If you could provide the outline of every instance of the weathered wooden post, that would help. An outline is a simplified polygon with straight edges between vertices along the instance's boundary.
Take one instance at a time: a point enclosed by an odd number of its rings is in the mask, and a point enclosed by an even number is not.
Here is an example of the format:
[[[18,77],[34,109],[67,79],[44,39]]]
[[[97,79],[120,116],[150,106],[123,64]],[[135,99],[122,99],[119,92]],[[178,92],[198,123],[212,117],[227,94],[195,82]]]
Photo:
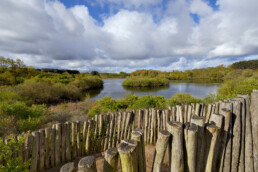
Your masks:
[[[139,172],[145,172],[146,170],[146,163],[145,152],[144,137],[144,133],[142,129],[138,128],[132,131],[132,140],[136,141],[137,142],[138,156],[138,160]]]
[[[71,123],[71,145],[72,155],[72,159],[75,159],[77,156],[77,147],[76,140],[76,136],[77,132],[76,134],[77,128],[75,127],[77,127],[75,122],[73,120]]]
[[[39,132],[39,150],[40,148],[39,153],[39,171],[44,171],[45,167],[45,129],[40,129]]]
[[[148,109],[145,109],[144,114],[145,119],[144,124],[145,122],[144,129],[144,139],[145,143],[148,143],[148,136],[149,132],[148,128],[149,122],[149,113]]]
[[[153,164],[152,169],[153,172],[161,172],[162,168],[161,170],[162,165],[166,150],[169,140],[169,139],[171,135],[168,131],[164,130],[163,130],[159,132],[158,139],[156,144],[156,148],[155,151]]]
[[[81,122],[80,121],[76,121],[75,125],[76,123],[76,129],[77,129],[76,131],[77,135],[76,133],[76,138],[77,146],[76,144],[77,152],[77,156],[82,156],[82,151],[80,150],[82,150],[81,146],[82,148],[81,137]]]
[[[118,112],[117,116],[118,114],[117,119],[117,141],[116,145],[117,145],[120,143],[120,139],[121,133],[120,135],[121,131],[121,126],[122,118],[122,114],[123,113],[119,112]]]
[[[200,116],[201,107],[200,103],[196,103],[195,111],[195,115]]]
[[[96,163],[95,157],[93,156],[87,156],[83,158],[79,161],[78,166],[78,172],[97,172]]]
[[[251,95],[251,116],[252,126],[253,142],[253,150],[254,162],[254,166],[255,172],[258,171],[258,136],[257,138],[258,134],[258,90],[253,90],[252,94]]]
[[[198,134],[197,148],[196,165],[196,171],[199,172],[201,169],[201,163],[203,159],[203,137],[205,121],[205,117],[197,116],[198,115],[193,115],[191,119],[191,123],[197,125],[198,129],[198,133],[197,136]]]
[[[185,128],[185,133],[184,131],[185,137],[186,145],[186,153],[187,157],[184,159],[187,159],[187,162],[185,162],[187,170],[186,168],[185,171],[194,172],[196,172],[196,159],[197,149],[198,129],[197,125],[193,124],[191,124]]]
[[[188,105],[188,106],[187,110],[188,108],[187,115],[187,121],[190,122],[191,121],[192,113],[192,106],[190,105]]]
[[[138,113],[138,128],[142,128],[143,122],[143,115],[144,111],[141,109],[137,111]]]
[[[56,131],[55,146],[55,164],[57,167],[60,163],[61,157],[60,151],[61,152],[60,150],[61,146],[61,139],[62,133],[61,135],[62,124],[60,123],[56,124],[55,125]]]
[[[50,168],[51,150],[50,152],[51,140],[51,134],[52,130],[49,126],[48,128],[45,128],[45,146],[46,144],[45,149],[46,152],[45,156],[46,154],[45,159],[45,165],[46,169],[49,169]]]
[[[105,153],[104,159],[103,172],[115,172],[117,171],[118,159],[118,152],[117,148],[112,148],[108,149]]]
[[[118,149],[119,155],[121,160],[122,172],[138,172],[138,155],[137,142],[132,140],[122,140],[122,142],[118,145]]]
[[[209,120],[212,113],[212,104],[209,104],[208,106],[207,113],[205,117],[205,123],[209,123]]]
[[[71,124],[70,122],[66,122],[65,125],[66,134],[65,137],[66,135],[65,140],[65,146],[66,150],[65,148],[66,155],[65,158],[66,156],[66,161],[69,162],[71,161],[71,148],[70,137],[71,139],[70,130]]]
[[[114,122],[115,118],[114,120],[114,114],[109,115],[111,116],[111,119],[109,133],[109,137],[108,141],[109,139],[108,144],[108,148],[107,146],[108,149],[112,147],[113,134]]]
[[[76,168],[75,167],[74,162],[69,162],[71,163],[68,163],[62,166],[60,170],[60,172],[76,172]]]
[[[184,121],[182,111],[182,106],[178,105],[176,105],[177,112],[176,110],[177,121],[181,122],[182,124]]]
[[[206,141],[210,140],[208,145],[205,146],[207,146],[206,149],[208,155],[207,156],[205,171],[206,172],[214,172],[216,167],[216,157],[217,145],[217,141],[219,133],[219,127],[216,126],[212,124],[207,126],[206,125],[205,135],[205,139]],[[210,137],[212,138],[209,138]]]
[[[66,145],[66,130],[65,125],[63,122],[61,125],[61,162],[64,163],[65,163],[66,148],[65,143]]]
[[[82,155],[85,155],[86,153],[86,141],[87,137],[88,123],[89,122],[85,121],[83,123],[83,128],[82,132],[83,136],[82,135],[83,139],[82,137],[83,140],[82,145]]]
[[[240,153],[241,143],[241,134],[242,130],[241,115],[241,103],[240,101],[235,99],[232,99],[229,101],[233,103],[233,122],[234,120],[233,127],[233,138],[232,153],[232,157],[231,170],[233,171],[237,171],[238,169]]]
[[[31,162],[30,171],[33,172],[37,172],[37,170],[39,155],[38,157],[39,153],[38,155],[39,149],[39,132],[37,131],[33,131],[35,132],[32,132],[33,139],[32,150]]]
[[[172,135],[172,143],[169,144],[172,144],[172,150],[168,150],[170,151],[170,171],[172,172],[176,171],[177,172],[183,172],[184,170],[184,162],[183,145],[183,124],[180,122],[175,121],[172,121],[168,122],[168,130]]]
[[[238,95],[238,97],[241,97],[245,99],[245,104],[246,120],[246,124],[245,141],[245,171],[251,170],[249,171],[254,171],[253,153],[253,146],[252,129],[251,119],[250,108],[250,99],[249,95]]]

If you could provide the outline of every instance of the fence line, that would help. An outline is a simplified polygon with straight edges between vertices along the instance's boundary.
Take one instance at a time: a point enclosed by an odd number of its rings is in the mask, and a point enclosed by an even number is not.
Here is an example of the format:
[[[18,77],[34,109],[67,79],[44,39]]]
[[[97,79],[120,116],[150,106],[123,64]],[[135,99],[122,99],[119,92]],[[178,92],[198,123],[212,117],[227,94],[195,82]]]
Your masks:
[[[25,138],[25,143],[18,155],[22,157],[25,161],[31,158],[31,164],[30,171],[42,171],[73,160],[77,157],[103,152],[110,148],[117,147],[122,140],[131,139],[131,133],[136,127],[142,129],[144,133],[142,138],[145,144],[156,144],[160,131],[167,130],[173,135],[172,147],[178,147],[178,149],[172,151],[172,167],[177,168],[183,164],[179,163],[184,160],[184,152],[188,151],[191,152],[187,157],[191,158],[196,151],[196,159],[191,159],[191,169],[196,167],[196,171],[218,171],[222,169],[225,171],[247,171],[251,169],[258,171],[257,162],[258,156],[257,149],[258,104],[258,91],[254,90],[252,94],[252,103],[250,107],[249,95],[239,95],[235,98],[206,105],[202,103],[191,104],[187,105],[178,105],[161,110],[152,108],[96,115],[86,121],[68,121],[64,123],[55,124],[50,127],[29,133],[24,134]],[[197,146],[196,150],[192,149],[191,141]],[[186,145],[185,151],[181,146]],[[203,161],[203,164],[197,163]],[[196,124],[196,127],[191,126]]]

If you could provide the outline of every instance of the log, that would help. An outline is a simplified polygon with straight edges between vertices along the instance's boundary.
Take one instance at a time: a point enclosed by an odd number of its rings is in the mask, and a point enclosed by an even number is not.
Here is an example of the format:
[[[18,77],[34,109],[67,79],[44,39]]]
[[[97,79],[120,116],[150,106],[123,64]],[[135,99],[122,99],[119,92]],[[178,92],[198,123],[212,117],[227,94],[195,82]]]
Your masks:
[[[85,155],[86,153],[86,143],[87,137],[88,123],[89,122],[85,121],[83,123],[83,131],[82,132],[83,136],[82,140],[83,138],[82,147],[82,155]]]
[[[257,172],[258,170],[258,90],[253,90],[252,94],[251,95],[251,108],[250,106],[251,114],[252,127],[253,143],[253,152],[254,162],[254,166],[255,172]]]
[[[155,151],[154,156],[153,164],[152,169],[153,172],[161,172],[162,170],[162,165],[164,158],[166,150],[169,140],[169,139],[171,135],[168,131],[164,130],[163,130],[159,132],[158,138]]]
[[[81,142],[82,138],[81,140],[81,126],[80,121],[76,121],[75,125],[76,123],[76,130],[77,128],[76,133],[76,140],[77,146],[76,144],[77,152],[77,156],[82,156],[81,146],[82,148]]]
[[[66,130],[65,125],[63,122],[61,125],[61,161],[63,165],[65,163],[65,159],[66,153],[65,151],[66,149],[65,143],[66,145]]]
[[[56,166],[60,165],[61,159],[60,149],[61,147],[61,139],[62,133],[61,135],[62,124],[60,123],[56,124],[55,125],[56,131],[55,146],[55,162]]]
[[[138,163],[139,169],[138,167],[139,172],[146,172],[146,165],[145,152],[144,137],[144,133],[142,129],[138,128],[132,131],[132,140],[136,141],[137,142],[138,156]]]
[[[211,172],[216,171],[216,159],[217,144],[218,144],[217,142],[219,134],[219,127],[218,127],[215,125],[211,124],[206,127],[205,138],[206,142],[209,141],[210,143],[208,144],[206,143],[206,150],[208,154],[207,156],[207,160],[205,170],[205,172]]]
[[[205,121],[205,117],[198,116],[196,115],[192,115],[191,122],[193,124],[197,125],[198,129],[197,137],[198,137],[197,145],[197,149],[196,164],[197,162],[196,167],[196,171],[199,172],[201,169],[201,163],[199,163],[203,161],[203,141],[204,129]]]
[[[66,162],[70,162],[71,160],[71,145],[70,140],[71,136],[70,131],[71,124],[70,122],[66,122],[65,124],[66,136],[65,141],[65,145],[66,151],[65,149],[66,155]]]
[[[109,149],[105,152],[104,159],[103,172],[115,172],[117,171],[118,159],[118,154],[119,156],[117,148],[111,148]]]
[[[33,139],[32,150],[31,162],[30,171],[33,172],[37,172],[37,169],[39,157],[38,154],[39,156],[38,152],[39,154],[39,132],[37,131],[33,131],[35,132],[32,132]]]
[[[69,162],[71,163],[68,163],[62,166],[60,170],[60,172],[76,172],[76,171],[75,167],[74,162]]]
[[[148,143],[148,136],[149,132],[148,128],[149,122],[149,113],[148,109],[145,109],[144,112],[144,124],[145,122],[144,127],[144,139],[145,143]]]
[[[72,159],[75,159],[77,156],[77,137],[76,139],[77,135],[76,137],[77,133],[77,128],[76,123],[72,121],[71,124],[71,143],[72,155]]]
[[[44,171],[45,169],[45,129],[40,129],[39,132],[39,171]]]
[[[233,103],[233,136],[232,153],[232,158],[231,167],[231,171],[235,172],[238,171],[239,162],[241,146],[241,135],[242,131],[241,114],[241,102],[235,99],[232,99],[229,101]]]
[[[121,112],[118,112],[117,121],[117,144],[115,145],[118,145],[120,143],[121,139],[120,140],[121,132],[121,128],[122,114]]]
[[[245,170],[243,171],[249,172],[253,172],[254,170],[253,152],[253,146],[252,129],[251,119],[250,108],[250,99],[249,95],[238,95],[238,97],[241,97],[245,99],[245,103],[246,121],[245,142]]]
[[[122,172],[138,172],[138,155],[137,142],[132,140],[122,140],[122,142],[118,145],[118,149],[119,155],[121,160]]]
[[[171,164],[170,172],[176,171],[179,172],[183,172],[184,170],[184,162],[183,145],[183,124],[179,122],[175,121],[171,121],[169,122],[168,123],[168,130],[172,135],[172,143],[169,143],[172,145],[172,149],[168,151],[170,151],[170,166]]]
[[[93,156],[87,156],[81,159],[80,160],[78,164],[78,172],[97,172],[96,163],[95,157]]]

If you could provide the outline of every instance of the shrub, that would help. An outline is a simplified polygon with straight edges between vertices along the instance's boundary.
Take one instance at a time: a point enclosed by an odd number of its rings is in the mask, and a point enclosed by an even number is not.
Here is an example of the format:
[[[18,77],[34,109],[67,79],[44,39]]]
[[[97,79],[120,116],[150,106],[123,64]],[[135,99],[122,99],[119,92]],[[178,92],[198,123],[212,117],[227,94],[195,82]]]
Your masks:
[[[168,79],[160,77],[151,78],[145,77],[146,78],[142,77],[132,77],[134,78],[129,78],[123,81],[123,86],[134,87],[152,87],[165,86],[169,85],[169,83]]]
[[[17,121],[18,131],[20,133],[28,131],[28,130],[33,131],[37,129],[41,128],[41,127],[43,123],[42,119],[40,118],[33,118],[29,117],[28,119],[22,119]]]
[[[1,137],[0,138],[0,162],[1,160],[5,162],[5,165],[2,165],[2,163],[0,163],[0,171],[3,172],[29,172],[28,167],[29,169],[30,163],[30,161],[23,162],[22,157],[14,158],[13,157],[20,151],[20,147],[24,144],[24,138],[22,138],[17,141],[14,139],[12,135],[8,136],[11,138],[7,144],[6,145]]]
[[[0,121],[0,137],[4,137],[13,133],[17,133],[16,121],[14,116],[6,116],[8,117],[4,116],[6,117],[0,115],[1,120]]]
[[[176,95],[175,95],[167,101],[169,102],[169,105],[173,106],[177,105],[181,105],[193,103],[197,103],[201,102],[201,99],[193,97],[193,96],[187,93],[180,93],[182,94],[176,93]]]
[[[81,77],[77,78],[74,82],[71,83],[73,84],[80,89],[84,91],[89,89],[98,88],[102,88],[103,86],[103,81],[97,76],[86,76],[88,77],[83,77],[79,78]]]

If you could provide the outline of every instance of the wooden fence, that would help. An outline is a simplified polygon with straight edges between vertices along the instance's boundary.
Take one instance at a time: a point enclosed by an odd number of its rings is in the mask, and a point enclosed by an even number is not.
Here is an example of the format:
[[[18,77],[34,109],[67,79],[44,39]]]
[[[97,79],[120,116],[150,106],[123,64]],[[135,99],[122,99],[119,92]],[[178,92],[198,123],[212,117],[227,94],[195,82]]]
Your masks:
[[[117,147],[122,140],[128,140],[132,139],[132,131],[136,128],[142,129],[143,133],[143,140],[144,144],[166,143],[166,140],[157,140],[162,136],[167,139],[166,134],[167,130],[173,136],[168,143],[171,149],[171,169],[182,169],[180,171],[203,171],[258,171],[258,142],[258,91],[254,89],[251,100],[252,103],[250,107],[250,99],[248,95],[239,95],[235,98],[206,105],[202,103],[183,105],[179,105],[162,110],[153,109],[145,109],[96,115],[96,116],[86,121],[71,121],[55,124],[50,127],[29,133],[25,135],[26,141],[19,154],[25,160],[31,159],[31,164],[30,171],[42,171],[71,161],[78,157],[90,155],[97,153],[103,152],[110,148]],[[158,148],[159,152],[163,152],[165,148]]]

